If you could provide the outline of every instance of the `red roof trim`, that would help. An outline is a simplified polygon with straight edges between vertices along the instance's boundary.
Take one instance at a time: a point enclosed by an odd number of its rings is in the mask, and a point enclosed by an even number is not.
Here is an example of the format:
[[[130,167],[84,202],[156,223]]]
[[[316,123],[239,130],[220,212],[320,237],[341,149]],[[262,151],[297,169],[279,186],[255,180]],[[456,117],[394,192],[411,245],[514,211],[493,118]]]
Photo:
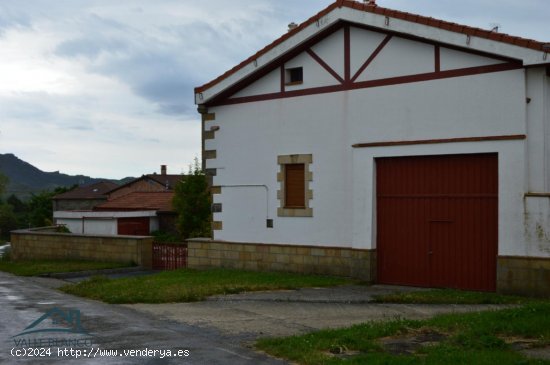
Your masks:
[[[199,93],[204,91],[217,84],[238,71],[253,61],[271,50],[305,28],[337,8],[344,7],[360,10],[403,20],[421,24],[467,35],[478,37],[540,51],[543,51],[543,46],[545,43],[534,40],[519,37],[501,33],[497,33],[482,29],[454,23],[424,16],[361,3],[355,1],[345,0],[337,0],[337,1],[304,22],[294,29],[288,32],[250,57],[215,79],[201,86],[195,88],[195,93]]]

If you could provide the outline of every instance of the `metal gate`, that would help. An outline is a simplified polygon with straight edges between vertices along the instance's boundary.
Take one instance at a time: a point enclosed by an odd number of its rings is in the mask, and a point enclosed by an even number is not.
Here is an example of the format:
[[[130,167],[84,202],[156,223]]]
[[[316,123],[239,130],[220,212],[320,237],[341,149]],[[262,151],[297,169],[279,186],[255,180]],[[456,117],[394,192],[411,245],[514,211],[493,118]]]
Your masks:
[[[379,283],[433,287],[442,287],[489,291],[496,290],[496,264],[498,241],[498,159],[496,154],[477,154],[471,155],[426,156],[377,159],[377,253],[378,279]]]
[[[161,243],[155,242],[152,247],[153,253],[152,252],[153,266],[153,270],[174,270],[187,267],[187,244],[179,244]]]

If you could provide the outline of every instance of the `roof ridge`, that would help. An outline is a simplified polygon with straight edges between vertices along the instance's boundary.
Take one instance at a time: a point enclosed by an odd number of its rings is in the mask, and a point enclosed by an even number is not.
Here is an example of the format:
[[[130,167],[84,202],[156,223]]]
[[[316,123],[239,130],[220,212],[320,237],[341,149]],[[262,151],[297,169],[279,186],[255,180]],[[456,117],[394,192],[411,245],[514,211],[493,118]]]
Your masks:
[[[199,93],[204,91],[217,84],[238,71],[248,64],[266,53],[335,9],[345,7],[353,9],[365,11],[398,19],[417,23],[449,31],[487,39],[499,42],[506,43],[529,49],[544,51],[544,47],[547,43],[517,36],[513,36],[505,33],[498,33],[480,28],[464,25],[417,14],[386,8],[371,4],[358,2],[353,0],[336,0],[335,2],[292,29],[237,65],[216,78],[201,86],[195,87],[195,93]]]

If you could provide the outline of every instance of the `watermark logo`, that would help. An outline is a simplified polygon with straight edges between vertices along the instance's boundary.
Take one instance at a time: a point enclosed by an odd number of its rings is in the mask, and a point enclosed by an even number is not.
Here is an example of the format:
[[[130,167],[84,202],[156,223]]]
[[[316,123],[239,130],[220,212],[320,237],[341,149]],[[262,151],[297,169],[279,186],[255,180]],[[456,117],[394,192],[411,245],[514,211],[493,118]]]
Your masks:
[[[27,326],[22,332],[12,336],[15,346],[51,347],[63,346],[82,347],[91,345],[93,336],[83,328],[81,321],[81,314],[79,309],[63,309],[58,307],[54,307]]]
[[[54,307],[28,326],[20,333],[14,336],[12,336],[13,338],[30,334],[41,333],[50,333],[54,332],[61,333],[68,333],[89,335],[89,333],[82,328],[80,311],[75,309],[65,310],[55,307]],[[41,326],[49,321],[51,326],[45,328]]]

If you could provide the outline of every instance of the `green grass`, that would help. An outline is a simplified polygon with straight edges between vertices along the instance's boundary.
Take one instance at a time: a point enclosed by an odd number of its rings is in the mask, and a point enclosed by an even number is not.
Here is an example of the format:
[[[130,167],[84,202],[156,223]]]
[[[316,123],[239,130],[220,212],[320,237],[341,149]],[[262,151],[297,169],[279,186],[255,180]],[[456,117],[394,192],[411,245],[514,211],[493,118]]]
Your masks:
[[[304,287],[322,287],[349,284],[358,282],[351,279],[335,277],[268,272],[253,272],[225,269],[213,269],[201,271],[188,269],[182,269],[174,271],[167,271],[155,275],[116,279],[108,279],[104,277],[96,277],[84,282],[73,285],[68,285],[61,288],[64,292],[76,295],[95,299],[110,303],[159,303],[200,301],[209,296],[220,294],[231,294],[249,291],[292,289]]]
[[[544,346],[550,344],[550,302],[534,302],[517,308],[462,314],[453,314],[439,315],[431,319],[422,321],[404,320],[395,320],[383,322],[371,322],[339,330],[325,330],[301,336],[258,340],[256,347],[274,356],[287,359],[300,364],[405,364],[496,364],[500,365],[515,364],[550,364],[550,361],[530,360],[512,349],[510,339],[527,339],[533,341],[533,346]],[[442,341],[431,346],[422,347],[411,355],[394,355],[385,350],[378,340],[384,337],[393,336],[397,337],[410,335],[426,330],[438,332],[447,336]],[[344,347],[351,356],[339,357],[331,355],[329,350],[336,347]]]
[[[71,260],[43,260],[21,261],[13,261],[6,259],[0,259],[0,270],[21,276],[33,276],[46,274],[84,271],[116,268],[132,266],[130,263],[94,262],[95,261]]]
[[[530,302],[534,299],[523,297],[502,295],[494,293],[484,292],[476,292],[447,289],[432,289],[432,290],[409,292],[398,292],[390,294],[376,296],[373,300],[374,303],[420,304],[521,304]]]

